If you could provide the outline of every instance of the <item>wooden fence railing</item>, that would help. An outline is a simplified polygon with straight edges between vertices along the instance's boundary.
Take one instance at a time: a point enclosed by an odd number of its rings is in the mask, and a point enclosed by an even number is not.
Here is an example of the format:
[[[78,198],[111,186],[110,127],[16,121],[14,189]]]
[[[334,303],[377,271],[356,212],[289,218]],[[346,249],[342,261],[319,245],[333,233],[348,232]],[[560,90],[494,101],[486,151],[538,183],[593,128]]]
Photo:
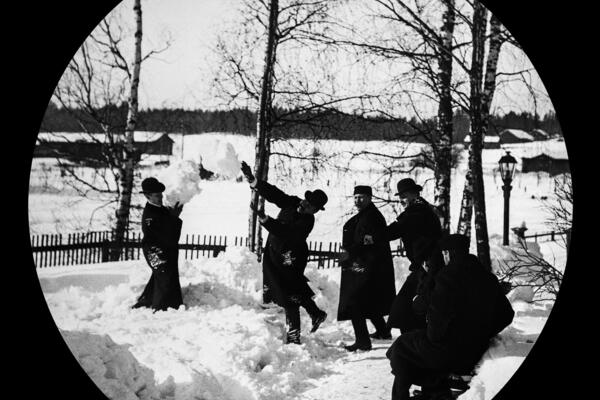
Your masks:
[[[115,248],[115,239],[113,234],[107,230],[83,233],[34,235],[30,237],[34,261],[37,267],[47,267],[99,263],[110,261],[110,256]],[[225,251],[230,244],[235,247],[248,246],[248,237],[234,237],[232,241],[225,236],[187,234],[179,244],[180,258],[187,259],[194,259],[202,257],[216,257],[219,253]],[[338,259],[342,252],[340,243],[328,243],[309,241],[309,262],[317,262],[317,268],[330,268],[338,266]],[[119,254],[119,261],[126,260],[137,260],[143,257],[141,250],[142,233],[128,232],[124,238],[124,242]],[[404,256],[404,249],[399,245],[391,254]]]

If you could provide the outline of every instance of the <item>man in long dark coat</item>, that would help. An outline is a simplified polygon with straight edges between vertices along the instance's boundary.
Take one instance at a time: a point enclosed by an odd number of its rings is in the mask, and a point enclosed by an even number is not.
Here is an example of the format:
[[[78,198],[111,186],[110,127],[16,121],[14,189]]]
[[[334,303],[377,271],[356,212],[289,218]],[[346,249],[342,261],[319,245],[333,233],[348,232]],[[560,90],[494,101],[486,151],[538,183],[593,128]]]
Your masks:
[[[375,336],[379,338],[391,338],[391,334],[383,317],[389,314],[390,307],[395,296],[395,286],[393,262],[389,242],[385,234],[386,222],[382,214],[372,202],[372,190],[370,186],[355,186],[354,191],[354,203],[359,212],[344,223],[342,244],[344,255],[340,261],[341,269],[340,295],[337,321],[352,320],[355,336],[355,343],[345,348],[349,351],[364,350],[370,350],[372,346],[367,326],[366,319],[370,319],[376,329]]]
[[[183,303],[178,268],[178,243],[181,233],[182,221],[179,217],[183,207],[177,203],[171,208],[163,207],[162,200],[165,186],[153,177],[142,180],[142,192],[147,200],[142,216],[142,251],[147,262],[152,271],[150,279],[133,308],[144,307],[150,307],[155,310],[165,310],[170,307],[176,309]]]
[[[391,328],[399,328],[402,334],[425,326],[425,309],[433,283],[433,278],[443,263],[441,253],[436,246],[442,235],[440,220],[432,205],[420,196],[422,187],[418,185],[410,178],[404,178],[397,183],[397,194],[404,209],[394,222],[387,227],[386,233],[390,241],[401,238],[410,264],[409,268],[410,272],[395,298],[391,308],[387,324]]]
[[[466,236],[455,234],[444,238],[440,244],[447,266],[443,267],[435,277],[435,282],[427,312],[427,328],[413,331],[401,335],[388,350],[387,354],[395,377],[392,392],[392,400],[404,400],[409,398],[409,389],[412,383],[421,385],[423,393],[429,398],[443,400],[452,398],[447,378],[450,373],[469,374],[486,351],[492,338],[512,322],[514,312],[496,276],[484,268],[476,257],[468,253],[469,241]]]
[[[306,309],[312,320],[312,326],[311,333],[315,331],[326,318],[327,314],[317,306],[312,299],[314,295],[304,274],[308,258],[308,247],[306,240],[314,225],[314,214],[323,209],[328,199],[326,195],[322,190],[306,191],[304,199],[286,194],[275,186],[255,178],[250,168],[246,163],[242,161],[242,171],[252,189],[257,191],[266,200],[278,206],[281,210],[275,219],[263,214],[259,214],[259,221],[269,233],[267,238],[263,260],[263,303],[273,302],[284,308],[286,316],[286,323],[288,327],[286,338],[287,343],[300,344],[300,317],[299,310],[300,306]]]

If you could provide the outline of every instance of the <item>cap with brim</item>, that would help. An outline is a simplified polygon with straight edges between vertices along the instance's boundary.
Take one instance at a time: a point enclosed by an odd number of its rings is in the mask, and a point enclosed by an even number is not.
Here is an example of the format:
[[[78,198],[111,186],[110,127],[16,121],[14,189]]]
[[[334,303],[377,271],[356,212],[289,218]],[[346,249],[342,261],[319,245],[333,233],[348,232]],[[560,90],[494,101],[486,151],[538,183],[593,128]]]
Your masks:
[[[419,192],[422,190],[422,186],[415,183],[413,179],[409,178],[407,178],[400,180],[397,184],[397,191],[396,196],[399,196],[406,192],[411,191]]]
[[[312,205],[318,209],[322,210],[326,210],[323,206],[327,203],[328,199],[327,195],[321,190],[319,189],[314,190],[316,191],[306,191],[305,194],[305,199]]]
[[[359,186],[355,186],[353,194],[355,195],[360,194],[372,196],[372,189],[370,186],[362,185],[357,185]]]
[[[158,181],[156,178],[151,177],[143,180],[141,185],[142,189],[141,193],[160,193],[164,192],[165,188],[165,185]]]

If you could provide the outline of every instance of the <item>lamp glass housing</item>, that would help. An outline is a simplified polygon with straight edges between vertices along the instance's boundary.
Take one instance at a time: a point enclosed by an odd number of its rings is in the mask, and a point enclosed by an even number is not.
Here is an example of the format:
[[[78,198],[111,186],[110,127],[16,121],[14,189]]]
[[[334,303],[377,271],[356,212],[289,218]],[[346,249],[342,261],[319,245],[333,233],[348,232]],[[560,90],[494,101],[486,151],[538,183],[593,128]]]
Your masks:
[[[515,158],[511,156],[508,150],[505,155],[500,158],[499,163],[500,173],[503,181],[511,181],[513,177],[515,167],[517,162]]]

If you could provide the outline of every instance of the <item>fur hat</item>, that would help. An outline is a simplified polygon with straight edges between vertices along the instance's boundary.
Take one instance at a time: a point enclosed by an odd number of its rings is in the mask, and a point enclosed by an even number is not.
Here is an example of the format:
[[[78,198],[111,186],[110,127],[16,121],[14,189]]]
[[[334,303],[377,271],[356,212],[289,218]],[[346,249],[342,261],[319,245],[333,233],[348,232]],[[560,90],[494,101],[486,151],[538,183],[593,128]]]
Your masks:
[[[469,239],[467,236],[460,234],[450,234],[445,236],[440,240],[439,247],[442,250],[450,250],[463,253],[468,253],[470,245]]]

